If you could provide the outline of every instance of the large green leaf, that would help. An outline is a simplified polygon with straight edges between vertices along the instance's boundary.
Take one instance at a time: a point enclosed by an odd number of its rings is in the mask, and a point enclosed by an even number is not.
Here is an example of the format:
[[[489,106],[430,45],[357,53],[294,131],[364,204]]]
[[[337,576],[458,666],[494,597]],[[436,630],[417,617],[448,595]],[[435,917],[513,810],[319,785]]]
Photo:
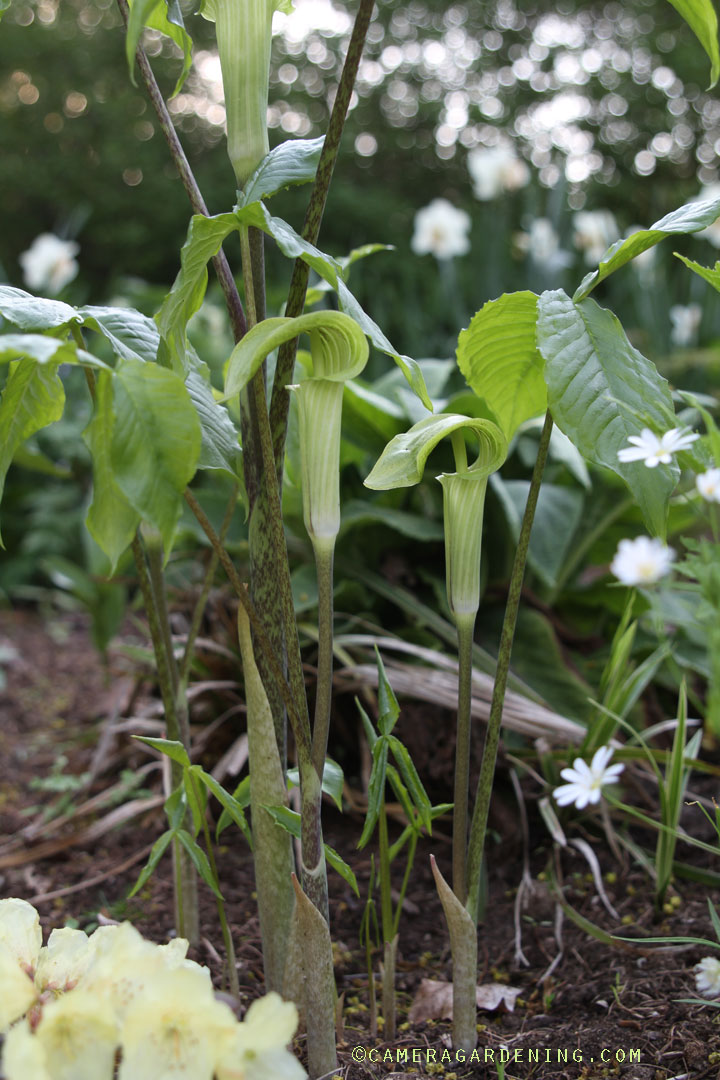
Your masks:
[[[7,362],[18,359],[26,358],[41,365],[51,365],[55,367],[62,363],[77,363],[96,368],[106,368],[105,363],[84,350],[78,349],[74,341],[39,334],[27,333],[0,335],[0,362]]]
[[[702,45],[711,61],[711,81],[709,89],[716,85],[720,76],[720,53],[718,47],[718,24],[716,11],[711,0],[668,0],[672,5],[684,18]]]
[[[61,301],[39,298],[18,288],[2,285],[0,289],[0,315],[23,331],[41,331],[65,326],[77,320],[76,309]]]
[[[92,455],[93,469],[93,498],[87,514],[86,523],[90,534],[108,558],[113,573],[119,559],[132,541],[140,521],[140,515],[129,503],[116,482],[111,461],[111,446],[113,422],[113,376],[108,372],[102,372],[96,380],[94,408],[93,416],[83,435]]]
[[[394,530],[404,536],[416,541],[441,541],[445,535],[442,523],[417,514],[404,511],[365,500],[352,499],[343,504],[340,535],[353,531],[358,527],[383,525]]]
[[[135,84],[134,71],[135,57],[142,33],[145,27],[156,30],[173,40],[183,52],[183,66],[172,96],[176,95],[184,83],[192,63],[192,42],[185,28],[179,4],[174,0],[129,0],[130,8],[126,37],[126,52],[131,81]]]
[[[225,472],[237,479],[242,477],[241,452],[237,430],[227,410],[215,400],[210,384],[196,371],[190,371],[185,384],[199,419],[201,431],[201,448],[197,468],[205,470]]]
[[[525,291],[505,295],[487,303],[473,318],[468,328],[461,332],[458,339],[457,362],[469,385],[478,396],[484,399],[492,410],[506,437],[510,439],[522,422],[545,412],[547,392],[543,376],[543,362],[536,345],[537,296],[531,292]]]
[[[79,309],[77,314],[82,321],[83,326],[100,334],[109,342],[115,355],[122,359],[138,359],[149,363],[157,361],[160,337],[157,327],[152,319],[131,308],[86,306]]]
[[[408,431],[392,439],[383,452],[365,481],[366,487],[384,490],[410,486],[421,482],[428,455],[443,438],[459,430],[466,430],[475,435],[479,445],[479,458],[469,469],[475,474],[482,471],[487,475],[499,468],[504,461],[507,453],[506,441],[498,426],[488,420],[471,418],[457,414],[438,414],[427,417],[416,424]]]
[[[57,364],[43,365],[27,357],[19,361],[9,374],[0,402],[0,501],[4,488],[5,478],[15,452],[28,437],[62,417],[65,399],[63,384],[57,374]]]
[[[248,180],[240,196],[238,205],[242,207],[270,196],[287,187],[312,181],[315,176],[324,141],[324,136],[313,140],[288,140],[271,150]]]
[[[686,204],[662,218],[648,229],[635,232],[611,246],[596,270],[586,276],[575,293],[573,299],[578,302],[586,297],[597,284],[638,255],[646,251],[668,236],[696,233],[710,226],[720,215],[720,197],[709,200],[696,201]]]
[[[200,423],[188,392],[179,376],[167,369],[133,360],[122,360],[118,365],[113,376],[113,414],[110,456],[116,482],[129,503],[142,517],[161,532],[166,552],[170,550],[175,527],[181,511],[183,491],[195,473],[201,446]]]
[[[622,463],[618,459],[618,451],[626,445],[630,435],[639,435],[646,426],[661,433],[673,426],[674,414],[669,387],[651,362],[630,344],[617,318],[589,298],[576,305],[562,290],[545,293],[540,297],[538,311],[538,344],[546,362],[545,371],[550,409],[554,420],[588,460],[610,469],[624,479],[640,507],[651,534],[665,537],[668,500],[680,474],[677,465],[662,465],[650,470],[642,461]]]
[[[681,255],[675,253],[677,258],[679,258],[688,268],[701,277],[710,284],[718,291],[720,291],[720,261],[717,261],[714,268],[705,267],[700,264]]]

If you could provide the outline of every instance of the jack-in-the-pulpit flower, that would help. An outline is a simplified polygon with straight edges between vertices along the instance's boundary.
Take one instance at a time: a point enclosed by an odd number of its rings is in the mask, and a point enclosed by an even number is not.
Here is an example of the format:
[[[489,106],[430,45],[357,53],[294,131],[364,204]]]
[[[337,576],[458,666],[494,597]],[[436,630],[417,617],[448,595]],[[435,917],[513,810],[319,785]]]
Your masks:
[[[640,536],[634,539],[621,539],[610,567],[611,571],[623,585],[638,586],[654,584],[669,573],[676,552],[657,539],[644,536]]]
[[[716,957],[704,957],[695,967],[695,979],[698,992],[706,997],[711,998],[720,996],[720,958]]]
[[[720,468],[711,468],[705,472],[696,476],[696,487],[699,493],[705,501],[720,503]]]
[[[494,147],[480,147],[473,149],[468,153],[467,164],[473,184],[473,193],[478,200],[485,201],[493,200],[506,192],[517,190],[525,186],[530,181],[530,172],[526,162],[519,157],[508,141]]]
[[[600,800],[603,787],[617,782],[619,774],[625,767],[621,764],[609,765],[613,752],[612,747],[606,746],[597,749],[589,765],[581,757],[574,760],[573,767],[564,768],[559,775],[569,782],[555,789],[554,797],[560,806],[574,804],[576,808],[581,810],[590,804],[597,804]]]
[[[237,1028],[221,1057],[216,1068],[217,1080],[302,1080],[307,1075],[297,1059],[285,1048],[293,1037],[298,1021],[297,1009],[293,1003],[283,1001],[278,994],[271,992],[251,1005],[243,1021]]]
[[[624,463],[642,460],[648,468],[655,468],[659,464],[670,464],[673,454],[686,449],[700,436],[696,433],[692,433],[684,429],[672,428],[659,437],[648,428],[643,428],[640,435],[629,436],[628,440],[634,446],[624,448],[618,451],[618,459]]]
[[[470,229],[471,221],[467,213],[454,207],[447,199],[438,198],[433,200],[416,214],[414,224],[414,232],[411,242],[412,251],[417,255],[431,254],[441,261],[466,254],[470,248],[468,233]]]
[[[674,305],[670,308],[669,313],[672,325],[671,336],[672,343],[681,347],[686,347],[694,344],[701,319],[702,311],[700,305],[694,303],[689,305]]]
[[[236,175],[238,186],[242,188],[253,172],[269,151],[267,127],[268,94],[273,15],[276,10],[291,13],[292,0],[204,0],[199,13],[216,24],[216,34],[221,65],[225,99],[228,153]]]
[[[575,246],[583,253],[586,264],[591,265],[598,264],[609,247],[621,236],[613,214],[609,211],[600,209],[588,211],[579,211],[574,214],[574,225],[575,229],[574,240]]]
[[[63,240],[53,234],[45,233],[36,237],[29,249],[21,253],[18,260],[23,271],[24,280],[28,287],[35,292],[45,292],[56,295],[77,276],[79,266],[75,258],[80,249],[76,242]]]

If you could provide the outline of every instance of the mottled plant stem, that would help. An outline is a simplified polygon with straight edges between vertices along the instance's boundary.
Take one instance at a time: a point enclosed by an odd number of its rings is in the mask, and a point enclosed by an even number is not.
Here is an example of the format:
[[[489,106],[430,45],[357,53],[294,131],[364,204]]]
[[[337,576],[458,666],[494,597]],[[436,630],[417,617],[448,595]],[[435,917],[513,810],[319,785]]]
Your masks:
[[[495,769],[504,700],[530,537],[553,425],[549,409],[545,417],[514,559],[500,641],[492,700],[469,840],[467,869],[469,893],[466,906],[474,922],[478,919],[479,889],[489,807]]]
[[[140,45],[136,52],[138,67],[172,157],[194,213],[208,216],[208,209],[171,119],[167,106],[156,80],[144,49]],[[239,341],[246,331],[246,321],[241,300],[226,256],[221,250],[213,259],[213,265],[224,295],[233,330],[235,340]],[[129,15],[127,0],[116,0],[126,28]]]
[[[374,0],[360,0],[359,6],[331,114],[314,184],[307,209],[302,232],[303,238],[314,245],[317,241],[330,185],[337,158],[345,122],[374,5]],[[289,395],[285,387],[291,382],[297,347],[297,339],[280,346],[270,404],[270,425],[272,433],[273,447],[278,477],[282,477],[289,405]],[[303,311],[309,275],[309,266],[298,258],[294,265],[285,313],[289,317],[298,317]]]
[[[199,633],[200,627],[219,562],[218,552],[213,548],[206,568],[200,593],[194,608],[183,654],[178,668],[179,682],[182,689],[186,688],[189,676],[195,642]],[[218,536],[219,544],[223,547],[236,507],[239,488],[237,482],[233,488]]]

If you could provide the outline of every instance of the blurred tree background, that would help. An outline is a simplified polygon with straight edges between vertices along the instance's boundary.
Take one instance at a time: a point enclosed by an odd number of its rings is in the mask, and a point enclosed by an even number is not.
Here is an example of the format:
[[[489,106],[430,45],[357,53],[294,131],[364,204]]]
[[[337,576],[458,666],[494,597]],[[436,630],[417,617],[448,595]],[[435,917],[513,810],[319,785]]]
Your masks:
[[[487,299],[511,288],[571,285],[585,268],[573,240],[573,213],[586,207],[613,211],[621,232],[650,223],[717,180],[716,145],[720,139],[720,100],[703,89],[709,78],[708,60],[686,25],[666,0],[638,0],[630,7],[613,2],[459,3],[448,6],[433,0],[381,0],[376,9],[321,239],[324,248],[337,256],[372,240],[396,246],[357,267],[353,286],[396,345],[414,356],[449,355],[458,328]],[[72,300],[99,303],[120,293],[139,303],[133,279],[166,289],[174,277],[190,213],[144,90],[128,80],[120,15],[112,0],[13,0],[0,26],[0,93],[2,222],[0,264],[7,282],[23,285],[18,258],[38,233],[50,232],[79,241],[81,274],[72,287]],[[323,0],[297,0],[297,11],[277,19],[269,118],[273,142],[323,133],[355,9]],[[212,213],[227,210],[233,202],[232,174],[223,145],[224,108],[212,27],[186,5],[186,24],[196,45],[194,68],[171,109]],[[442,268],[430,256],[408,257],[414,214],[434,197],[445,197],[472,216],[472,254]],[[528,166],[530,181],[502,198],[475,199],[467,161],[474,149],[508,143]],[[540,216],[550,220],[572,265],[539,267],[523,255],[521,232]],[[180,68],[173,44],[150,32],[145,41],[162,87],[170,95]],[[301,189],[276,199],[277,210],[299,226],[307,193]],[[656,347],[670,329],[664,304]],[[686,302],[692,285],[684,276],[676,302]],[[288,270],[277,262],[279,304]]]

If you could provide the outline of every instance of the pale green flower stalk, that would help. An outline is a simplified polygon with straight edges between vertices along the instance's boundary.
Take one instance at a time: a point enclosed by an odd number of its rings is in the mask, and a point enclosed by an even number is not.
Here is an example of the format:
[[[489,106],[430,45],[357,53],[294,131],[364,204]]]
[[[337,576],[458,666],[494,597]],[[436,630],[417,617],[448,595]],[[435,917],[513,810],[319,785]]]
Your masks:
[[[267,128],[268,93],[273,13],[278,10],[288,14],[292,9],[291,0],[204,0],[200,13],[215,24],[222,71],[227,119],[227,148],[240,189],[269,151]]]
[[[447,435],[451,437],[457,471],[437,477],[443,488],[447,597],[458,632],[458,698],[453,821],[453,889],[448,886],[433,861],[433,872],[449,929],[453,959],[453,1044],[457,1049],[472,1050],[476,1043],[475,1012],[475,984],[477,969],[477,927],[466,908],[469,893],[467,875],[469,776],[471,720],[472,651],[476,615],[479,608],[481,544],[487,478],[504,463],[508,444],[500,429],[490,421],[451,414],[430,415],[389,443],[364,484],[372,489],[390,489],[419,483],[430,451]],[[479,450],[475,462],[468,467],[464,432],[468,429],[477,438]]]

